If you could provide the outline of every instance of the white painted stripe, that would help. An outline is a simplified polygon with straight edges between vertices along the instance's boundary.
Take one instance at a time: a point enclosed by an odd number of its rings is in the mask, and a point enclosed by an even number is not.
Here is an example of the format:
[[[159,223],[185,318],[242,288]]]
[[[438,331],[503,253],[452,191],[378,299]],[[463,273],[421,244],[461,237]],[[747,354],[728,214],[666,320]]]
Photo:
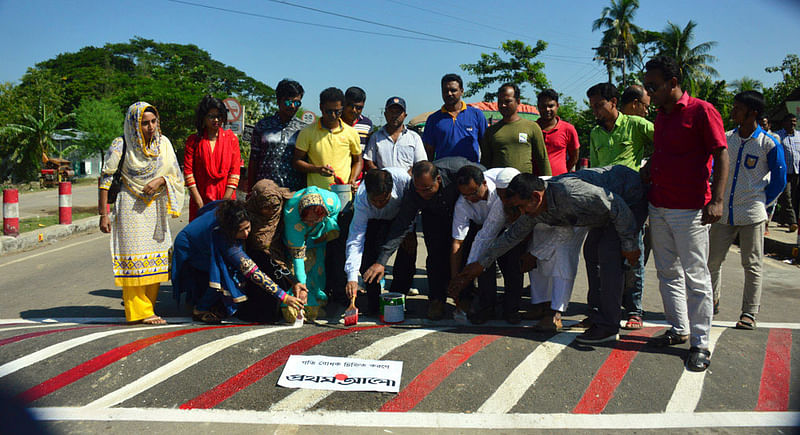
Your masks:
[[[211,356],[241,342],[287,329],[287,325],[279,327],[263,327],[228,337],[225,337],[197,347],[188,352],[183,354],[174,360],[150,372],[138,379],[86,405],[85,408],[101,408],[110,407],[137,395]]]
[[[688,370],[684,367],[683,373],[677,382],[675,388],[666,408],[666,413],[689,413],[694,412],[701,397],[705,376],[708,371],[698,372],[693,372]],[[712,354],[711,360],[713,365],[713,355],[716,343],[723,332],[727,328],[719,327],[712,327],[709,336],[709,349]]]
[[[349,356],[352,358],[367,359],[380,359],[393,350],[414,340],[441,329],[417,329],[381,339],[362,349]],[[312,407],[333,393],[334,391],[302,389],[294,392],[282,400],[272,405],[269,411],[304,411]]]
[[[476,414],[450,413],[420,413],[322,411],[316,412],[281,412],[213,409],[209,410],[189,410],[154,408],[108,408],[98,409],[55,407],[51,408],[29,408],[38,420],[70,420],[162,422],[218,423],[317,426],[406,428],[465,429],[640,429],[727,427],[794,427],[800,419],[800,412],[722,412],[671,414],[658,413],[646,414]]]
[[[758,321],[757,328],[762,328],[769,329],[773,328],[790,329],[800,329],[800,323],[778,322],[762,322]],[[712,327],[732,328],[736,326],[737,321],[719,321],[716,320],[712,321]],[[663,326],[661,327],[671,326],[666,321],[647,321],[642,324],[645,326]]]
[[[54,322],[49,324],[35,324],[23,326],[19,326],[6,328],[0,328],[0,332],[12,331],[16,330],[27,329],[33,329],[49,327],[52,328],[68,326],[74,326],[79,324],[77,323],[58,323]]]
[[[509,412],[519,401],[530,387],[534,385],[538,378],[548,366],[577,336],[577,332],[563,332],[554,336],[538,346],[516,367],[506,379],[482,405],[476,413],[501,414]]]
[[[43,318],[21,319],[0,319],[0,328],[3,324],[14,323],[23,323],[40,324],[45,323],[49,325],[63,326],[65,321],[70,324],[107,324],[110,326],[124,324],[126,323],[123,317],[71,317],[69,318]],[[169,323],[174,323],[179,324],[184,323],[193,323],[192,317],[164,317],[163,319]],[[233,322],[223,321],[223,323],[241,323],[239,322]],[[0,329],[1,332],[9,329]]]
[[[3,203],[3,218],[8,219],[19,218],[19,202],[13,203]]]
[[[59,197],[59,208],[69,207],[70,209],[72,206],[72,195],[70,194],[60,194]]]
[[[61,342],[11,361],[0,366],[0,378],[6,376],[19,370],[73,348],[106,337],[122,333],[143,331],[151,329],[167,328],[181,326],[185,325],[157,325],[159,326],[139,327],[120,329],[114,329],[95,333]]]
[[[40,256],[56,252],[76,246],[91,242],[102,238],[109,237],[105,234],[100,234],[99,236],[85,239],[81,241],[66,245],[56,248],[49,248],[40,252],[36,253],[13,260],[6,263],[0,264],[0,267],[8,266],[14,264],[27,260],[39,257]]]

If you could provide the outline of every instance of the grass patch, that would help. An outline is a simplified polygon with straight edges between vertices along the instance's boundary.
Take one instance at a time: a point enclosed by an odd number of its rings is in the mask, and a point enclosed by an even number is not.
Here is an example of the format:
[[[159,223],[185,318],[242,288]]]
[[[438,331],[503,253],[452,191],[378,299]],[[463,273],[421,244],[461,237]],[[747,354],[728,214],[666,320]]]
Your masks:
[[[34,231],[42,229],[48,226],[57,225],[60,217],[53,215],[44,216],[33,218],[20,219],[20,233]],[[72,218],[73,222],[85,218],[96,215],[96,212],[77,211],[73,210]]]

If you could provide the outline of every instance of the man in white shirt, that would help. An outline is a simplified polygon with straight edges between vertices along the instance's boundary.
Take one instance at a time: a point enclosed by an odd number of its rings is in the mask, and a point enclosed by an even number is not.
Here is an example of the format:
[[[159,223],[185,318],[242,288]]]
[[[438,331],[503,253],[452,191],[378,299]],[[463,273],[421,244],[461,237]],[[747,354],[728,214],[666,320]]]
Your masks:
[[[451,268],[451,276],[457,276],[464,264],[463,252],[471,252],[473,240],[494,207],[502,209],[501,192],[519,171],[513,168],[494,168],[484,172],[473,166],[465,166],[456,173],[456,182],[460,195],[456,202],[453,216],[452,235],[453,239],[450,262]],[[498,261],[504,277],[505,289],[505,296],[503,300],[503,318],[511,324],[520,323],[519,304],[522,287],[522,274],[519,268],[519,257],[524,251],[524,243],[520,245]],[[481,324],[493,316],[497,289],[495,267],[491,267],[478,278],[478,298],[473,303],[467,318],[474,324]],[[498,191],[498,178],[500,186]]]
[[[357,293],[359,272],[363,273],[368,267],[375,263],[381,248],[389,232],[392,220],[397,216],[404,193],[411,182],[411,177],[404,168],[369,169],[364,178],[364,182],[360,185],[353,202],[354,212],[350,226],[346,246],[345,272],[347,276],[345,292],[348,299],[352,299]],[[367,309],[361,311],[367,314],[375,314],[378,310],[381,291],[379,281],[365,284],[367,295]],[[393,270],[393,277],[407,275],[408,268],[414,269],[413,259],[404,250],[398,249]],[[403,283],[402,280],[392,279],[391,291],[408,293],[410,283]]]
[[[403,98],[395,96],[387,100],[384,113],[386,120],[386,125],[370,136],[363,156],[366,169],[393,167],[403,168],[409,171],[414,163],[428,159],[420,135],[406,127],[403,123],[407,115],[406,110],[406,104]]]

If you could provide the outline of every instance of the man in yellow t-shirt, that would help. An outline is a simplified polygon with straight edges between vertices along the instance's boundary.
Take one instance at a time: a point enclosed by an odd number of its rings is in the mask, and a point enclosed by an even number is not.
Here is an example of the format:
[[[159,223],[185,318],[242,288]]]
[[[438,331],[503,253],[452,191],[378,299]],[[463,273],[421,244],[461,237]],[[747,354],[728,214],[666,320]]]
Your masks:
[[[306,127],[299,133],[294,154],[293,166],[299,171],[307,174],[307,185],[329,190],[329,186],[334,183],[334,175],[355,188],[355,179],[361,171],[362,166],[360,140],[358,133],[354,128],[341,121],[344,95],[340,89],[331,86],[320,93],[320,109],[323,115],[318,121]]]

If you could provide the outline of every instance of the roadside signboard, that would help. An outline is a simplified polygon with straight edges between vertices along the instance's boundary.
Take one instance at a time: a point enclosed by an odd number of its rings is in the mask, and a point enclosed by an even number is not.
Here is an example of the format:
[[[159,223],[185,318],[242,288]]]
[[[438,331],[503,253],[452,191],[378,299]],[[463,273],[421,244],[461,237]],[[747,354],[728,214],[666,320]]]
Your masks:
[[[242,135],[244,132],[244,119],[245,121],[244,107],[234,98],[229,98],[222,100],[228,111],[226,129],[232,130],[235,134]]]

